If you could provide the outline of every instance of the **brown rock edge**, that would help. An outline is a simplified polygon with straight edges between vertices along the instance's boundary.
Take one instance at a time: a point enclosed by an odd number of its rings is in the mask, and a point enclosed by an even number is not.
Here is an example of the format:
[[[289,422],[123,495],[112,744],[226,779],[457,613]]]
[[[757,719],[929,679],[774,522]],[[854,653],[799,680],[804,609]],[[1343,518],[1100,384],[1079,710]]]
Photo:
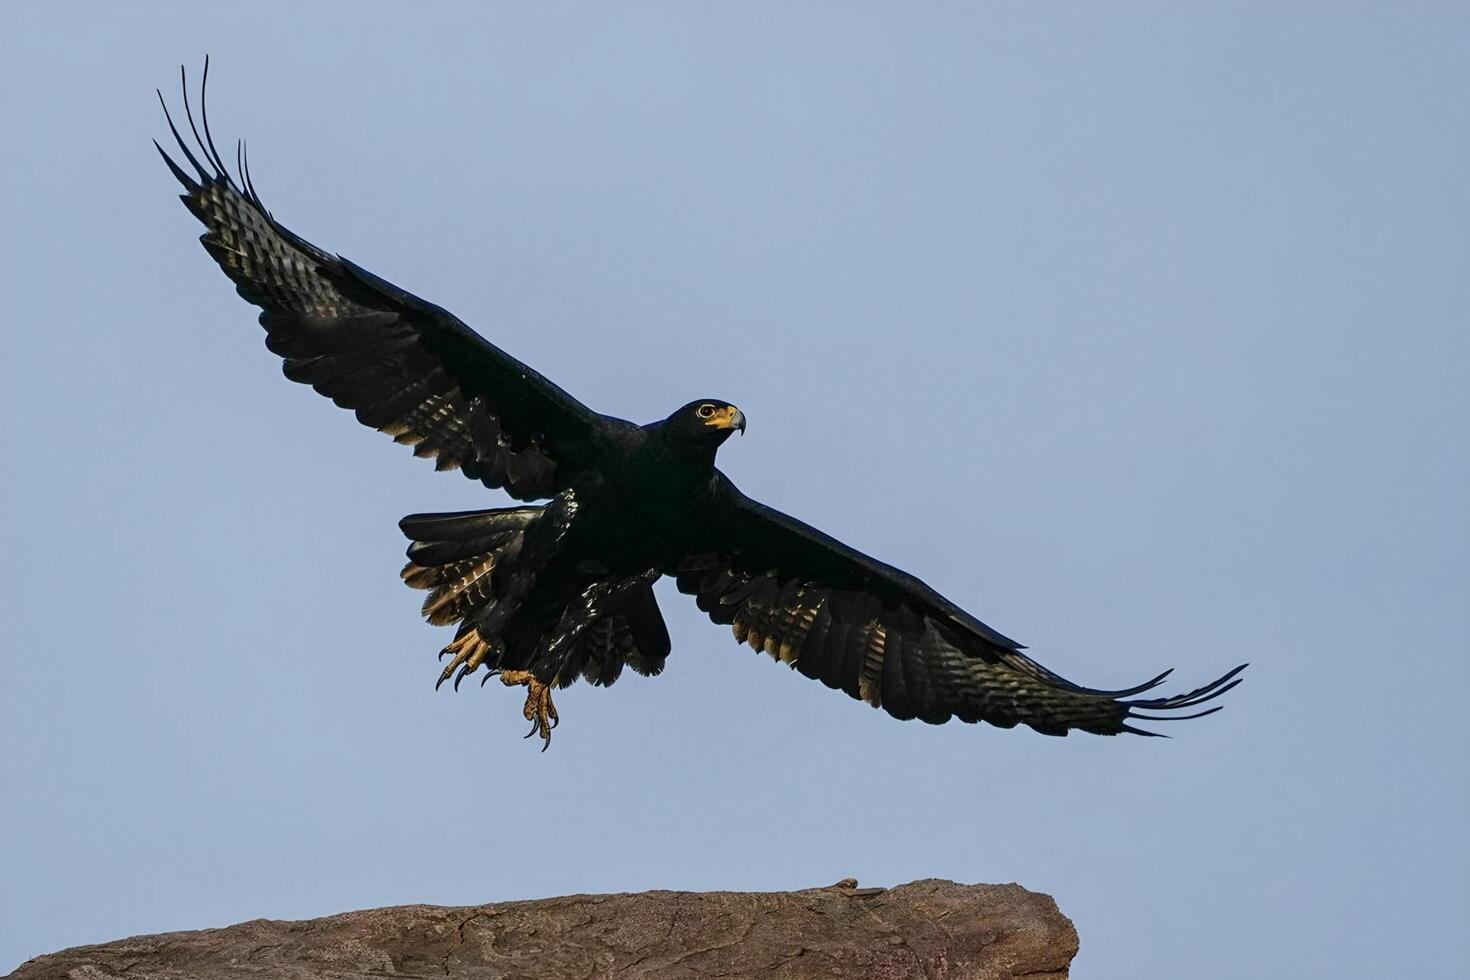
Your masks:
[[[1019,977],[1062,980],[1079,946],[1076,931],[1051,898],[1013,885],[963,885],[941,880],[923,880],[889,889],[859,888],[851,878],[826,888],[770,893],[652,891],[632,894],[584,895],[467,907],[409,906],[359,911],[299,922],[256,920],[224,928],[144,936],[32,958],[11,975],[16,980],[146,978],[281,978],[285,980],[345,980],[370,977],[469,977],[505,980],[731,978],[863,977],[878,980],[996,980]]]

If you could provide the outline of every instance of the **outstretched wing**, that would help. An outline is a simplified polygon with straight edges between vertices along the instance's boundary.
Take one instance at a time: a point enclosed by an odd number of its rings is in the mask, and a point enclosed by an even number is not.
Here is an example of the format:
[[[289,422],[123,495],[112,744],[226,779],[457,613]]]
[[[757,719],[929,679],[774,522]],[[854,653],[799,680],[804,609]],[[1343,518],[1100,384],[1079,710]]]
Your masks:
[[[1022,653],[1020,645],[985,625],[909,574],[875,560],[805,524],[745,496],[720,473],[699,550],[684,557],[674,571],[680,591],[692,595],[714,622],[733,626],[737,640],[764,651],[806,675],[903,719],[916,718],[935,724],[954,718],[1006,727],[1025,724],[1045,734],[1064,735],[1073,728],[1100,734],[1153,734],[1128,725],[1130,719],[1169,720],[1211,714],[1217,707],[1189,715],[1150,715],[1143,712],[1185,709],[1210,701],[1236,685],[1243,665],[1198,690],[1166,698],[1137,698],[1161,683],[1169,671],[1131,689],[1108,691],[1085,688],[1058,676]]]
[[[626,423],[596,414],[553,383],[482,338],[453,315],[296,236],[272,218],[254,190],[242,144],[237,144],[237,182],[214,146],[202,105],[203,139],[194,124],[185,83],[184,106],[195,144],[193,151],[169,117],[170,128],[193,176],[159,147],[167,165],[186,190],[180,199],[208,229],[200,240],[243,297],[260,308],[268,348],[283,358],[286,377],[308,385],[356,414],[359,421],[414,447],[415,455],[435,458],[437,469],[454,469],[524,501],[549,497],[570,484],[578,472],[592,465],[609,430]]]

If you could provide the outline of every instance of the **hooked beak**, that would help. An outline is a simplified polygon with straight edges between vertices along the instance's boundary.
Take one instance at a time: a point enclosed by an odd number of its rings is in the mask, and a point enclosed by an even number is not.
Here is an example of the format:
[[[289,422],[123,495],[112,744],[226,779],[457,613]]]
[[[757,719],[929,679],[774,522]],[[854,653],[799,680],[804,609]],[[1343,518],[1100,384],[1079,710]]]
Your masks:
[[[721,430],[739,430],[743,436],[746,426],[745,417],[741,411],[733,406],[725,406],[717,411],[705,421],[705,425]]]

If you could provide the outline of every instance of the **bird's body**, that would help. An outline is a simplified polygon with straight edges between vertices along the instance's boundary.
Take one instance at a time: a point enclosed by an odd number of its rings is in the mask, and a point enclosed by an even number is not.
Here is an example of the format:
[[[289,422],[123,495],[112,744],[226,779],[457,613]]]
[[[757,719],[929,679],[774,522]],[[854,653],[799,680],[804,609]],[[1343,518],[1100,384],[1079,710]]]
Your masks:
[[[671,644],[651,584],[666,574],[715,622],[732,626],[737,638],[812,677],[900,717],[1027,725],[1046,734],[1139,732],[1127,720],[1199,705],[1234,686],[1240,667],[1198,690],[1167,698],[1137,698],[1166,675],[1125,690],[1103,691],[1072,684],[1024,655],[1021,647],[909,575],[741,494],[715,464],[718,448],[746,423],[742,412],[719,398],[691,402],[660,421],[642,426],[597,413],[480,336],[453,315],[292,234],[263,209],[239,147],[239,181],[231,176],[204,123],[202,136],[187,112],[199,155],[172,129],[193,175],[162,154],[185,190],[182,200],[208,228],[201,240],[244,298],[261,307],[268,348],[283,359],[286,377],[305,383],[437,464],[503,490],[529,506],[406,517],[399,525],[412,542],[404,580],[429,592],[423,611],[430,623],[458,625],[439,682],[485,669],[506,683],[528,686],[525,715],[546,738],[557,719],[549,691],[581,678],[610,685],[626,665],[645,675],[661,672]]]
[[[545,683],[569,683],[584,672],[589,679],[611,682],[619,663],[608,662],[599,643],[575,641],[604,620],[632,620],[627,638],[639,652],[638,667],[657,672],[669,650],[667,633],[651,591],[652,582],[677,565],[691,545],[691,531],[715,519],[715,491],[719,484],[711,439],[701,432],[681,433],[677,423],[662,422],[639,427],[609,422],[607,448],[595,465],[543,507],[409,516],[400,525],[414,541],[406,574],[412,584],[440,584],[432,572],[417,571],[454,565],[457,574],[446,589],[432,591],[425,609],[432,609],[465,587],[466,574],[490,559],[489,594],[497,597],[464,621],[495,648],[486,661],[499,670],[532,671]],[[441,680],[458,668],[466,673],[479,665],[468,656],[451,661]],[[484,535],[485,528],[503,527],[507,521],[517,526],[512,539]],[[688,406],[680,412],[698,412],[698,406]]]

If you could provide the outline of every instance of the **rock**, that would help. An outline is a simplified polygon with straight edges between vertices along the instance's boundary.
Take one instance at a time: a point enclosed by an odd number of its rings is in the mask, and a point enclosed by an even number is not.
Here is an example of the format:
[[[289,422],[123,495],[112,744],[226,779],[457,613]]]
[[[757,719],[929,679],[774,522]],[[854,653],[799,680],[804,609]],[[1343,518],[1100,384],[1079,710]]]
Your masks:
[[[456,908],[418,905],[359,911],[299,922],[257,920],[224,928],[146,936],[58,952],[30,960],[11,975],[16,980],[204,979],[343,980],[371,977],[494,978],[498,980],[733,978],[832,978],[987,980],[1025,976],[1037,980],[1064,979],[1079,945],[1075,929],[1050,898],[1013,885],[964,885],[928,879],[890,889],[862,888],[847,879],[827,888],[771,893],[653,891],[633,894],[587,895]]]

